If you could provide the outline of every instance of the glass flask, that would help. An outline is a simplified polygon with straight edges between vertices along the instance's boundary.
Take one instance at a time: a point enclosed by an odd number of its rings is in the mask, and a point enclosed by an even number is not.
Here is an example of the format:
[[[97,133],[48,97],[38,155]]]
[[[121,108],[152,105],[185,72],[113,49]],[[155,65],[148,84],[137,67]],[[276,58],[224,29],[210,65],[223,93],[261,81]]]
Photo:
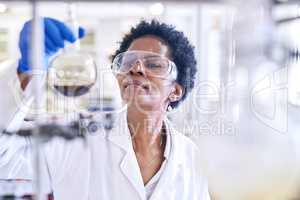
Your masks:
[[[80,96],[86,94],[89,90],[94,84],[96,80],[96,66],[93,59],[90,55],[77,51],[67,52],[63,53],[55,58],[52,62],[49,71],[49,81],[51,85],[55,90],[64,95],[70,97],[75,97]]]
[[[49,69],[48,80],[50,87],[55,91],[67,97],[77,97],[86,94],[96,81],[97,76],[97,72],[96,65],[93,58],[88,54],[80,51],[80,44],[78,39],[72,44],[66,44],[66,46],[62,53],[57,56],[51,61]],[[75,5],[71,3],[68,3],[68,19],[67,23],[74,34],[75,38],[78,38],[78,24],[76,19],[75,10]]]

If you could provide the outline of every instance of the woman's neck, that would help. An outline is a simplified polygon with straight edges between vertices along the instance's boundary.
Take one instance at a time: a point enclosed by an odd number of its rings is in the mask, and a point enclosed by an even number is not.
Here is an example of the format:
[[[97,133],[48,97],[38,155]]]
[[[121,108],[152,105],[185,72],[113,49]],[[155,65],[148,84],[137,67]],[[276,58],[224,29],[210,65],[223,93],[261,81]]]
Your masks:
[[[157,150],[160,150],[162,147],[162,138],[161,134],[163,123],[163,121],[165,114],[164,112],[142,112],[135,108],[129,107],[127,112],[127,118],[128,124],[133,142],[133,147],[136,153],[145,154],[143,155],[150,154],[157,154]]]

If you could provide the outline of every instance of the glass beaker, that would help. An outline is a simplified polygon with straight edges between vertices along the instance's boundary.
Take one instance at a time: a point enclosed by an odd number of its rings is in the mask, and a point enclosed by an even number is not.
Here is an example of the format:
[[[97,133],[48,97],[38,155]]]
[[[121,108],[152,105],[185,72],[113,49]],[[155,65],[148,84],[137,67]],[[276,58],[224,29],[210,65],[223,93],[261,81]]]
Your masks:
[[[51,86],[57,91],[62,94],[69,97],[75,97],[80,96],[86,94],[89,90],[94,84],[96,80],[96,66],[93,59],[90,55],[77,51],[67,52],[63,53],[55,58],[52,62],[49,71],[49,82]]]
[[[77,40],[72,44],[66,44],[66,48],[64,49],[62,53],[57,56],[51,61],[49,69],[48,78],[49,83],[50,87],[67,97],[75,97],[80,96],[86,94],[96,81],[97,77],[97,70],[96,65],[93,58],[88,54],[80,51],[80,45],[78,37],[78,25],[75,12],[76,6],[72,3],[68,3],[68,19],[67,23],[72,31],[74,35]]]

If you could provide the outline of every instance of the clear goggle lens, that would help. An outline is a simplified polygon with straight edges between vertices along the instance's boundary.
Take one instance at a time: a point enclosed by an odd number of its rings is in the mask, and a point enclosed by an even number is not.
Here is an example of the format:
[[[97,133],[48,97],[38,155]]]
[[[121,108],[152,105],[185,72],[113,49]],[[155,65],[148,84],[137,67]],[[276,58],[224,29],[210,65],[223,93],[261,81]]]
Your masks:
[[[167,58],[162,56],[162,55],[151,52],[143,51],[127,51],[117,55],[113,61],[112,68],[115,73],[120,74],[124,74],[129,72],[132,68],[133,67],[139,65],[144,67],[145,73],[148,77],[149,76],[164,78],[168,78],[170,75],[173,79],[177,79],[177,74],[176,65],[171,61]]]

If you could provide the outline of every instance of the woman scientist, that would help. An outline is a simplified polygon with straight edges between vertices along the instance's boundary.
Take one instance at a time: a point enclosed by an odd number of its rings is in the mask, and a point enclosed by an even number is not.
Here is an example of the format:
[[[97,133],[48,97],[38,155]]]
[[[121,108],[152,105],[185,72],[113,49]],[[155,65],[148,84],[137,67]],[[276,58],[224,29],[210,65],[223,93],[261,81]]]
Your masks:
[[[131,200],[144,200],[148,199],[155,200],[165,199],[172,200],[205,200],[210,199],[206,181],[199,166],[199,154],[198,149],[192,141],[174,129],[166,116],[168,110],[175,108],[183,101],[194,86],[196,64],[194,49],[183,33],[176,30],[171,26],[154,20],[150,22],[142,21],[127,34],[121,42],[119,48],[112,57],[112,69],[118,82],[122,99],[127,105],[126,112],[121,114],[115,127],[109,132],[101,132],[88,136],[88,148],[80,141],[65,142],[59,139],[54,140],[47,144],[43,152],[45,163],[43,172],[44,186],[52,192],[55,200],[66,200],[75,199],[82,200],[89,199],[118,200],[122,199]],[[49,63],[49,58],[57,52],[59,48],[64,48],[64,40],[74,42],[75,38],[67,27],[59,21],[49,18],[45,18],[45,62]],[[20,37],[20,48],[22,56],[19,61],[18,72],[23,90],[30,79],[30,68],[28,59],[29,45],[30,21],[24,25]],[[84,37],[84,31],[80,28],[79,33],[80,37]]]

